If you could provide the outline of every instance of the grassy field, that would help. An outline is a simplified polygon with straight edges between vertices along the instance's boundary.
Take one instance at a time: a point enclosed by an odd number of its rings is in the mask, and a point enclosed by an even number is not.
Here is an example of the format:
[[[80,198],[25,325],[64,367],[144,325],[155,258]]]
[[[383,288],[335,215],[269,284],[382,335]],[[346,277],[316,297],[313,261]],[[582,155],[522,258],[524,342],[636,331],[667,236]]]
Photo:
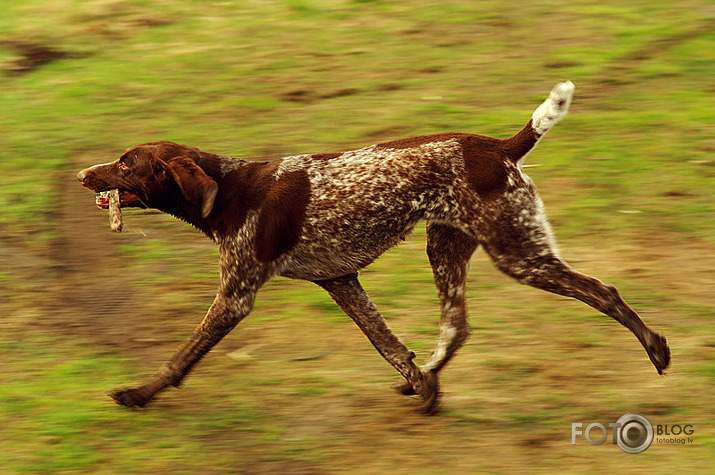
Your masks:
[[[715,9],[707,0],[618,2],[613,0],[476,1],[284,0],[249,2],[106,0],[22,0],[0,3],[0,473],[526,473],[537,472],[711,473],[715,460],[715,110]],[[472,337],[443,374],[443,410],[433,418],[413,414],[414,402],[389,390],[399,378],[323,291],[313,284],[277,278],[260,291],[255,311],[198,366],[180,390],[167,391],[144,411],[115,407],[104,392],[139,381],[157,368],[204,315],[218,284],[215,247],[191,228],[160,214],[127,210],[122,235],[109,232],[106,216],[74,179],[78,169],[114,159],[130,145],[160,139],[190,144],[211,152],[247,158],[343,150],[410,135],[456,130],[507,138],[520,128],[555,83],[565,78],[577,84],[572,110],[527,159],[528,172],[538,185],[565,259],[581,270],[615,285],[651,327],[667,336],[674,356],[670,372],[659,378],[637,341],[624,328],[579,303],[520,286],[497,272],[481,252],[474,256],[468,287]],[[363,272],[362,282],[394,329],[424,360],[437,337],[438,303],[425,253],[425,227],[419,227],[411,238]],[[608,423],[634,411],[661,425],[693,424],[692,444],[655,443],[644,453],[630,456],[609,443],[593,447],[582,437],[571,445],[571,423]]]

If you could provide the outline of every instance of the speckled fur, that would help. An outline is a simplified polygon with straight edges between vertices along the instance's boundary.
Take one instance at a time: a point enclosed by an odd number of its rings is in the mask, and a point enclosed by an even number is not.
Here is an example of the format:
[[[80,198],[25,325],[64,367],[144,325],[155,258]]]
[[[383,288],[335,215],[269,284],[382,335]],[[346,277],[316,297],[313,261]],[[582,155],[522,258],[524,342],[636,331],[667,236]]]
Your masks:
[[[78,173],[82,184],[95,191],[116,188],[137,195],[143,204],[170,213],[196,226],[219,245],[221,283],[214,302],[202,323],[163,368],[145,385],[111,394],[120,405],[143,406],[168,385],[178,386],[192,367],[251,311],[257,290],[274,275],[312,281],[324,288],[363,331],[383,357],[406,379],[398,390],[404,394],[418,394],[422,397],[421,412],[434,414],[439,404],[438,374],[468,337],[465,286],[471,255],[481,245],[499,269],[523,283],[581,300],[628,327],[642,343],[659,373],[668,366],[670,358],[665,338],[649,330],[613,287],[572,270],[560,257],[533,182],[520,169],[524,157],[551,127],[567,113],[574,87],[570,82],[557,85],[526,126],[513,137],[502,140],[465,133],[446,133],[387,142],[348,152],[292,156],[266,163],[237,160],[169,142],[154,142],[130,148],[117,162],[95,166]],[[420,369],[413,361],[415,355],[396,337],[358,282],[358,272],[407,236],[419,221],[427,221],[427,251],[441,303],[440,337],[432,354]]]

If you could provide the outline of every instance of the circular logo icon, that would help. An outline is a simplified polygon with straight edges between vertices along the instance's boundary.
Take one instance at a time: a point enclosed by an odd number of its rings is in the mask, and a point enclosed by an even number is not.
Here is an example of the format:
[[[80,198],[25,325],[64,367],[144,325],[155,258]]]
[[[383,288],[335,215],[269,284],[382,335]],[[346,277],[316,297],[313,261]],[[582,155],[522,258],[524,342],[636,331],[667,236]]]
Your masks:
[[[643,452],[650,446],[654,439],[654,434],[653,427],[649,420],[643,415],[636,413],[630,413],[619,418],[617,422],[621,426],[618,427],[617,442],[618,447],[625,452],[633,454],[637,454]]]

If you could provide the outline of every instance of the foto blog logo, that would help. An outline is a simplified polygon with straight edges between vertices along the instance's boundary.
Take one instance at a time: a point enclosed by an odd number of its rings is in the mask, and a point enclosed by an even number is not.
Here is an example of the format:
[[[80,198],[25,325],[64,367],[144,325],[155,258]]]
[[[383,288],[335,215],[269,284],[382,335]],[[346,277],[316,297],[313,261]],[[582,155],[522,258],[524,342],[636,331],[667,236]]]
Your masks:
[[[691,436],[694,432],[692,424],[658,425],[654,426],[645,416],[637,413],[630,413],[619,418],[617,422],[607,424],[612,432],[612,443],[625,452],[633,454],[643,453],[655,440],[659,443],[674,444],[685,444],[694,442],[692,437],[677,437],[681,435]],[[582,423],[572,423],[572,445],[576,445],[576,437],[583,435],[591,445],[602,445],[608,438],[608,430],[603,424],[595,422],[587,425],[584,430]],[[669,437],[659,437],[664,435]]]

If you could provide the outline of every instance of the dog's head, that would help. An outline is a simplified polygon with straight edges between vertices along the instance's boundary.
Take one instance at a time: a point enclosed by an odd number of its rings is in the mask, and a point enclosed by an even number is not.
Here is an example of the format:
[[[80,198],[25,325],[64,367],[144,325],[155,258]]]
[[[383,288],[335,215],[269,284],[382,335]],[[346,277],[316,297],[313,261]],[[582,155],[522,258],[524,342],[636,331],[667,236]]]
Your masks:
[[[137,145],[127,150],[117,161],[93,166],[79,172],[77,176],[82,185],[95,192],[100,193],[115,189],[120,189],[120,204],[125,207],[132,206],[149,207],[171,212],[177,211],[179,207],[196,209],[204,219],[208,217],[212,210],[218,189],[217,183],[197,164],[201,152],[195,148],[163,141]],[[97,204],[103,206],[103,199],[98,197]]]

